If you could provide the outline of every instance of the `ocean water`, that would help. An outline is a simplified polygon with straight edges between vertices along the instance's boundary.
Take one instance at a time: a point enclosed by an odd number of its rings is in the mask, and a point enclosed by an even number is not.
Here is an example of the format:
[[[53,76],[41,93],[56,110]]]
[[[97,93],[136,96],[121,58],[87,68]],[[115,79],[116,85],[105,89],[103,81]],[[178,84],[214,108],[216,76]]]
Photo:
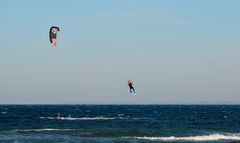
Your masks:
[[[0,143],[173,143],[240,143],[240,106],[236,105],[0,105]]]

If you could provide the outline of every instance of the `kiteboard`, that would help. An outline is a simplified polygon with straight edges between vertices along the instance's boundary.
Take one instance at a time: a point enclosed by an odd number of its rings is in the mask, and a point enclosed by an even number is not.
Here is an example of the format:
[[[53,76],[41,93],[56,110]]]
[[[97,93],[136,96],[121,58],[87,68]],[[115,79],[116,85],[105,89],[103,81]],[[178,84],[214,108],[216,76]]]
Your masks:
[[[135,93],[128,91],[128,93],[133,95],[137,95],[136,91]]]

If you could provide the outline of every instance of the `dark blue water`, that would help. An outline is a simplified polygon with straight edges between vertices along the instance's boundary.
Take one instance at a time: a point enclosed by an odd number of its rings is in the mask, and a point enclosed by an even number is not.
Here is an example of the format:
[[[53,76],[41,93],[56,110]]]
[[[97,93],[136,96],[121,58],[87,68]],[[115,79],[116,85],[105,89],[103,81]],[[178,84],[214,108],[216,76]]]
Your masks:
[[[73,143],[77,142],[84,143],[119,143],[123,142],[127,143],[176,142],[180,143],[185,142],[204,142],[219,143],[240,142],[240,106],[234,105],[198,105],[200,106],[192,105],[0,105],[0,143]]]

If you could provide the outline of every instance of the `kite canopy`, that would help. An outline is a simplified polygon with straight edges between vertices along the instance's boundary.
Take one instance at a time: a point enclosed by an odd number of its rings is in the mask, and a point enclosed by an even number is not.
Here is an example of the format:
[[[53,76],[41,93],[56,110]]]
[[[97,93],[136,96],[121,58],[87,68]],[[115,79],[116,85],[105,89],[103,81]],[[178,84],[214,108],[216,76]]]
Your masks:
[[[51,43],[53,43],[56,48],[57,33],[58,32],[60,31],[60,28],[55,26],[52,26],[50,29],[49,34],[49,38]]]

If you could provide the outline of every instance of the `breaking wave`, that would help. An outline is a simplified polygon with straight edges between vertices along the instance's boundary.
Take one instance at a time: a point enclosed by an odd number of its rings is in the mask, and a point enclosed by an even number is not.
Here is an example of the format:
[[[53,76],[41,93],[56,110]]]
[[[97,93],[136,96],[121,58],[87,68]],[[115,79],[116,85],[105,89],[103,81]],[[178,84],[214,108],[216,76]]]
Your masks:
[[[79,118],[71,117],[40,117],[40,119],[45,119],[60,120],[108,120],[121,119],[125,119],[122,117],[103,117],[99,116],[101,117],[83,117]]]
[[[240,134],[212,134],[210,135],[195,136],[183,137],[177,137],[173,136],[167,137],[145,137],[147,136],[141,137],[134,137],[132,138],[146,140],[151,140],[168,141],[210,141],[227,140],[240,140]]]
[[[70,131],[79,130],[77,129],[62,129],[48,128],[45,128],[41,129],[16,129],[11,131],[20,132],[35,132],[50,131]]]

